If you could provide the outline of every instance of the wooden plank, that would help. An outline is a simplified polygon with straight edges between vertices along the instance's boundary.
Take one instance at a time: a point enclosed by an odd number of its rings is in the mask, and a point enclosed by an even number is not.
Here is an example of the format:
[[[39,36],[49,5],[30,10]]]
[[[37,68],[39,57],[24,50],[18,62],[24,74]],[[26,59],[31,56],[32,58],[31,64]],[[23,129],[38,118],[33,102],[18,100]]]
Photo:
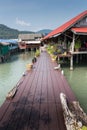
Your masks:
[[[32,107],[32,100],[34,96],[34,93],[36,89],[36,86],[37,78],[39,74],[35,71],[31,77],[30,78],[30,80],[28,80],[29,78],[29,76],[27,80],[26,87],[26,88],[23,93],[21,97],[21,101],[20,99],[17,106],[16,105],[16,110],[14,112],[15,116],[14,116],[13,120],[11,120],[9,125],[8,128],[9,129],[14,129],[14,130],[22,128],[20,127],[24,128],[22,127],[26,128],[27,127],[27,123],[29,123],[25,121],[29,118],[28,116],[31,111],[31,108],[30,107]],[[15,120],[21,120],[21,123],[18,121],[15,122]],[[26,105],[25,107],[25,104],[30,104],[28,106]],[[28,98],[30,95],[30,99]],[[39,64],[38,67],[40,66]],[[30,109],[27,108],[29,107]],[[19,110],[19,113],[17,113],[18,112]],[[16,112],[17,114],[16,116]]]
[[[48,107],[49,113],[49,120],[51,122],[47,125],[49,125],[49,130],[56,129],[54,130],[59,130],[58,122],[57,117],[56,108],[55,97],[53,88],[53,84],[51,72],[50,71],[48,78],[48,105],[49,109]]]
[[[29,130],[33,129],[44,130],[66,130],[65,123],[64,125],[63,113],[60,101],[60,93],[63,92],[66,94],[70,101],[75,99],[75,97],[71,89],[64,76],[60,74],[62,73],[61,72],[57,70],[54,70],[54,67],[58,65],[57,64],[51,60],[50,56],[45,52],[42,52],[36,63],[34,65],[34,69],[28,72],[26,76],[22,77],[22,84],[19,85],[18,91],[13,100],[9,101],[5,101],[0,110],[0,129],[5,130]]]
[[[16,97],[12,100],[10,106],[5,115],[3,119],[0,123],[3,122],[5,122],[5,125],[3,127],[7,128],[5,129],[11,129],[9,128],[13,129],[14,127],[14,123],[17,123],[16,122],[17,116],[19,116],[20,111],[18,114],[18,110],[22,110],[18,108],[20,108],[19,105],[20,103],[21,105],[21,101],[23,105],[24,101],[24,99],[22,102],[23,97],[22,99],[22,95],[26,87],[26,85],[22,84],[21,88],[20,86],[20,90],[19,95],[21,95],[17,97],[17,100],[15,99]],[[26,77],[28,78],[28,76]],[[27,79],[27,80],[28,80],[29,79]],[[25,83],[26,83],[26,82],[25,81]],[[20,94],[20,92],[21,92],[21,93]],[[16,96],[17,96],[17,95],[16,94]],[[19,97],[19,98],[18,99],[18,97]],[[13,100],[14,100],[14,101],[13,102]],[[15,125],[16,125],[17,124],[15,124]]]
[[[34,82],[34,84],[36,87],[34,97],[32,106],[29,118],[28,127],[29,130],[32,129],[39,129],[39,125],[40,115],[40,105],[41,91],[42,83],[43,73],[42,75],[43,71],[42,73],[41,68],[43,68],[43,64],[39,64],[41,65],[40,68],[40,72],[38,71],[39,76],[38,74],[37,79],[37,83],[35,84]]]
[[[39,130],[48,130],[49,117],[48,110],[47,94],[47,90],[48,92],[47,87],[47,81],[48,77],[47,73],[48,75],[47,68],[47,59],[45,56],[44,58],[43,61],[44,59],[43,66],[43,74],[42,87],[41,91],[40,104],[40,117],[39,126]]]
[[[59,123],[57,117],[56,108],[56,104],[52,102],[53,103],[49,102],[49,123],[50,121],[49,126],[49,130],[54,130],[52,129],[56,130],[60,130]]]
[[[36,73],[34,79],[33,79],[31,87],[27,96],[28,100],[26,101],[24,111],[21,117],[21,118],[25,119],[20,122],[19,123],[17,127],[17,129],[19,129],[20,130],[21,126],[21,124],[26,124],[24,126],[24,130],[28,129],[30,120],[30,116],[32,108],[33,108],[34,98],[36,90],[37,84],[39,74],[40,73]],[[38,71],[40,68],[41,63],[39,62],[37,63],[39,63],[36,69],[34,70],[37,72],[38,72]],[[36,66],[35,65],[35,67],[36,67]],[[27,121],[26,122],[26,120],[27,120]]]
[[[71,57],[71,54],[65,54],[67,55],[62,54],[58,54],[58,56],[59,58],[64,57]]]
[[[7,121],[6,120],[8,121],[6,125],[7,128],[8,125],[10,121],[11,123],[12,119],[15,119],[15,115],[11,120],[11,116],[14,115],[15,112],[17,108],[18,104],[20,104],[21,101],[22,103],[22,98],[20,102],[20,100],[21,96],[24,91],[25,87],[26,89],[27,81],[30,81],[28,80],[30,77],[32,82],[32,78],[34,75],[35,77],[35,73],[34,72],[32,77],[30,75],[32,73],[28,73],[28,74],[23,83],[22,85],[21,83],[20,89],[21,90],[17,92],[18,96],[17,94],[16,96],[11,102],[11,104],[8,110],[7,111],[7,112],[4,117],[2,121],[1,123],[0,121],[0,124],[4,124],[2,123]],[[13,108],[13,104],[14,102],[16,105],[15,104]],[[4,125],[4,127],[5,127],[5,126]],[[12,103],[12,102],[13,102],[13,103]]]
[[[0,117],[0,122],[8,109],[8,107],[9,107],[11,102],[9,101],[11,100],[5,100],[5,101],[0,108],[0,114],[1,112]],[[21,84],[23,80],[23,76],[19,81],[18,83]]]
[[[9,101],[9,105],[8,109],[5,109],[7,110],[3,113],[4,115],[1,121],[0,122],[0,127],[1,125],[1,124],[5,124],[4,127],[7,127],[7,125],[12,114],[15,109],[15,106],[13,106],[12,101],[15,99]],[[23,89],[24,91],[24,87],[21,87],[21,93],[22,91]],[[22,85],[22,84],[21,83],[21,85]],[[16,98],[16,97],[15,96],[15,98]],[[4,107],[4,104],[3,105]]]
[[[57,118],[58,122],[59,130],[66,130],[65,122],[64,121],[63,112],[62,108],[61,103],[56,103],[57,113]]]

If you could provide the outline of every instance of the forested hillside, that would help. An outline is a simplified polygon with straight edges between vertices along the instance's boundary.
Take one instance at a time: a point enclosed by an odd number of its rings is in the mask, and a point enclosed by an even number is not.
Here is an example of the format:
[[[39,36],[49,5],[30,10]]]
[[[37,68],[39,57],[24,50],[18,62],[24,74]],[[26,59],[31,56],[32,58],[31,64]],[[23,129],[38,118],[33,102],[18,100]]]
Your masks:
[[[22,33],[33,33],[35,32],[27,31],[18,31],[20,30],[10,28],[5,25],[1,24],[0,25],[0,39],[17,39],[19,34]]]
[[[47,35],[48,33],[52,31],[53,30],[48,29],[44,29],[37,32],[29,31],[20,31],[16,29],[12,29],[12,28],[5,26],[7,25],[0,24],[0,39],[17,39],[19,34],[23,34],[36,33],[42,33],[43,35]]]

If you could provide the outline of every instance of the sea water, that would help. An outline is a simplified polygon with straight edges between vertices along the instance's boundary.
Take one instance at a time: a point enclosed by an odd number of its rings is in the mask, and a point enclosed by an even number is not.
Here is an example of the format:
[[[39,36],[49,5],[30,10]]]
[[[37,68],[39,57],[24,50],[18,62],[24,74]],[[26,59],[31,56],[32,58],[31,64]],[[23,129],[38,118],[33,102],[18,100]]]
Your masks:
[[[7,94],[17,83],[20,79],[23,74],[26,70],[26,64],[31,63],[32,61],[33,55],[34,57],[34,52],[25,52],[21,54],[18,54],[11,56],[9,60],[8,61],[4,63],[0,63],[0,106],[2,105],[5,100]]]
[[[81,106],[86,113],[87,113],[87,63],[85,64],[81,65],[83,64],[76,65],[74,66],[74,70],[72,71],[69,70],[69,67],[63,67],[62,69],[64,70],[64,74],[66,78],[67,79],[69,84],[75,95]]]

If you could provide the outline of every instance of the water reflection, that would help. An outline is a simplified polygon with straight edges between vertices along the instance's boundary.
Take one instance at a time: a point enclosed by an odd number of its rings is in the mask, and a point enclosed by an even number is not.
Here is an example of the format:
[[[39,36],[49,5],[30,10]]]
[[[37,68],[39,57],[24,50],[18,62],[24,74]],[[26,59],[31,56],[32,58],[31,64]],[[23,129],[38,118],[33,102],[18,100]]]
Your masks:
[[[4,63],[0,64],[0,105],[3,103],[8,92],[9,91],[12,89],[19,80],[21,77],[23,73],[26,69],[26,64],[31,62],[34,55],[34,52],[28,52],[20,54],[19,54],[12,56],[11,57],[6,63]]]

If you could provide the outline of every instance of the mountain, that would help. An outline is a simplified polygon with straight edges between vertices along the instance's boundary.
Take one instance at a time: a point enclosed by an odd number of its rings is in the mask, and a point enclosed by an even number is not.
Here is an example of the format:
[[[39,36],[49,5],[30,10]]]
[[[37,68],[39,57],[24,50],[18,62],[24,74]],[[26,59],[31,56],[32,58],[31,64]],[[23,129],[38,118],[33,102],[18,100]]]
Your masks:
[[[19,34],[23,34],[36,33],[42,33],[43,35],[47,35],[48,33],[52,31],[53,30],[48,29],[44,29],[37,32],[29,31],[20,31],[16,29],[14,29],[2,24],[0,24],[0,39],[17,39]]]
[[[10,28],[5,25],[1,24],[0,25],[0,39],[17,39],[19,34],[25,33],[24,34],[30,33],[34,33],[35,32],[27,31],[18,31],[20,30]]]
[[[16,38],[19,32],[18,30],[7,27],[6,25],[0,24],[0,37],[1,39],[4,38],[6,39],[10,37],[11,38],[13,38],[13,36]]]
[[[44,29],[36,32],[37,33],[41,33],[46,35],[52,31],[51,29]]]

